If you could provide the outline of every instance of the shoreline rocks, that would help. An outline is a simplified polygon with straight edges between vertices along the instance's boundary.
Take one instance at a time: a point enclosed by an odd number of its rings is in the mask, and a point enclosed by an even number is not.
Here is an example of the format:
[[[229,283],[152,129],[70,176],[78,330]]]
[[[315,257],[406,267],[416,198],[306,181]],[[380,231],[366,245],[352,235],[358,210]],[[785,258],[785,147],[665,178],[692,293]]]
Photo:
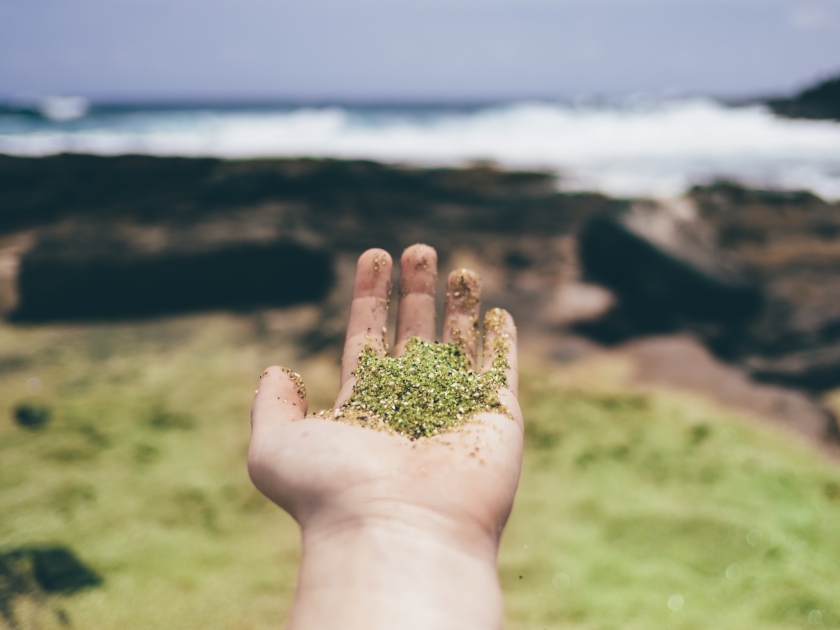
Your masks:
[[[840,121],[840,76],[823,81],[812,87],[808,88],[791,98],[781,98],[767,99],[765,102],[777,115],[790,118],[821,119]]]
[[[436,247],[442,267],[472,266],[484,276],[486,301],[510,310],[521,329],[552,335],[571,328],[607,344],[645,335],[687,331],[701,339],[716,355],[749,371],[755,378],[819,392],[840,385],[840,204],[830,204],[810,193],[751,190],[729,181],[695,188],[677,202],[612,199],[596,193],[558,193],[552,173],[504,171],[484,163],[465,168],[425,169],[354,160],[280,159],[230,161],[205,159],[63,155],[40,159],[0,157],[0,242],[6,243],[2,303],[19,320],[95,319],[139,316],[208,308],[243,310],[302,302],[318,304],[319,322],[303,342],[313,350],[341,343],[355,259],[367,247],[381,246],[396,254],[415,241]]]
[[[780,193],[747,189],[729,181],[692,189],[688,197],[697,209],[692,219],[677,219],[663,207],[649,209],[646,220],[637,209],[615,217],[597,217],[584,228],[581,238],[584,275],[605,285],[619,296],[618,306],[602,319],[582,327],[583,331],[609,343],[644,334],[685,331],[696,334],[720,357],[744,366],[756,379],[820,391],[840,385],[840,208],[806,192]],[[671,224],[669,229],[653,229],[661,224]]]

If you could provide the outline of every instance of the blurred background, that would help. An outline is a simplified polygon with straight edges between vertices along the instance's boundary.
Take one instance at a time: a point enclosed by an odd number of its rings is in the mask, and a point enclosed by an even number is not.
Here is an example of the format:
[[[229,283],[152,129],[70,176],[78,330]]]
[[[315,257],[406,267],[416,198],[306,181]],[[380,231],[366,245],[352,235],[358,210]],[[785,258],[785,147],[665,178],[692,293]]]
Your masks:
[[[245,468],[251,393],[262,367],[280,362],[302,372],[314,411],[332,405],[356,259],[367,247],[385,247],[395,256],[415,241],[437,247],[442,275],[456,267],[473,267],[483,276],[483,304],[510,309],[520,329],[526,455],[521,487],[499,560],[510,628],[840,628],[840,429],[840,5],[830,0],[606,0],[292,1],[0,1],[0,628],[271,628],[281,626],[291,603],[298,557],[297,526],[251,487]]]

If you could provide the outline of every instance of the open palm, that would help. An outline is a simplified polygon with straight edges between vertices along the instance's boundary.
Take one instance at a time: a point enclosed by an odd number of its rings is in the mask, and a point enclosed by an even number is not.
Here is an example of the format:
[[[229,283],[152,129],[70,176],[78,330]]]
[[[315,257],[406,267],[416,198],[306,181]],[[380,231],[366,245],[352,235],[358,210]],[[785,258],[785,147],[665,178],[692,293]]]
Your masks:
[[[299,522],[305,534],[370,523],[395,523],[444,536],[468,547],[498,540],[511,509],[521,465],[523,435],[521,414],[516,398],[518,383],[515,328],[509,314],[502,312],[502,329],[488,332],[485,347],[492,335],[504,335],[510,347],[507,375],[508,387],[498,394],[512,416],[482,411],[453,431],[417,440],[315,416],[308,416],[305,394],[285,368],[271,367],[264,372],[252,407],[252,435],[248,458],[249,473],[257,488]],[[384,353],[392,261],[386,252],[376,249],[365,252],[359,259],[342,365],[341,388],[336,404],[336,409],[351,396],[359,353],[368,344]],[[436,252],[426,245],[408,247],[402,256],[399,306],[395,353],[401,355],[413,335],[430,342],[435,340],[435,314]],[[478,276],[463,269],[451,274],[448,280],[443,342],[460,341],[473,364],[477,365]],[[484,357],[483,369],[488,369],[493,357]]]

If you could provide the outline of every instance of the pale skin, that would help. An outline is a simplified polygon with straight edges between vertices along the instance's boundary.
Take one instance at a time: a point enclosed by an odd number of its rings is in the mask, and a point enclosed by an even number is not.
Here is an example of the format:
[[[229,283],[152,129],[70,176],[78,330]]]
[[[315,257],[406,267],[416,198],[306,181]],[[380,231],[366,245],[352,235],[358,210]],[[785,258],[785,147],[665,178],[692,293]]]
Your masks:
[[[298,521],[302,536],[302,556],[296,593],[288,622],[289,630],[502,629],[505,616],[496,565],[500,537],[512,507],[521,467],[524,425],[517,400],[516,330],[511,316],[501,311],[501,327],[486,333],[485,347],[503,335],[509,348],[507,386],[498,395],[511,414],[480,413],[455,431],[413,441],[401,436],[323,418],[307,417],[307,401],[288,372],[274,365],[263,373],[252,407],[248,468],[254,486]],[[384,351],[392,262],[386,251],[373,248],[359,258],[344,352],[337,408],[350,397],[359,351],[369,344]],[[435,341],[435,293],[437,254],[430,246],[412,245],[402,255],[395,353],[401,354],[412,335]],[[479,303],[459,290],[467,279],[480,289],[477,275],[464,269],[449,274],[442,342],[460,341],[475,365],[487,370],[492,362],[489,351],[479,364],[476,328]]]

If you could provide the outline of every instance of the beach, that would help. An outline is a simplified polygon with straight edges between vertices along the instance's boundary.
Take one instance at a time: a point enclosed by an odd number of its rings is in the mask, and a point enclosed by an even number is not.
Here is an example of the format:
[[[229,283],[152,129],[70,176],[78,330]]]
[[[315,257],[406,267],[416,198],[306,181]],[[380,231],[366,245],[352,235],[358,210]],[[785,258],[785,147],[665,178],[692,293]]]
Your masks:
[[[840,286],[840,216],[836,199],[779,184],[763,188],[726,178],[695,179],[677,159],[678,183],[665,195],[621,195],[609,186],[568,187],[561,168],[506,169],[504,160],[472,160],[479,152],[431,160],[388,160],[233,155],[219,150],[166,152],[142,132],[107,150],[85,144],[92,138],[113,140],[113,129],[40,131],[13,137],[19,155],[0,155],[0,393],[6,409],[0,422],[0,498],[7,518],[0,520],[0,569],[17,587],[0,591],[6,625],[57,627],[71,623],[102,628],[191,627],[272,627],[287,614],[294,588],[298,546],[296,526],[250,486],[244,467],[249,399],[262,368],[273,363],[294,366],[306,382],[311,412],[333,405],[356,258],[368,247],[383,247],[394,255],[418,240],[437,248],[441,271],[469,267],[482,275],[482,304],[509,309],[519,328],[526,452],[521,488],[498,562],[510,626],[648,627],[666,624],[779,629],[810,619],[836,625],[834,548],[838,539],[840,368],[836,287]],[[833,157],[815,158],[798,161],[831,190]],[[655,182],[670,181],[666,169],[656,168]]]

